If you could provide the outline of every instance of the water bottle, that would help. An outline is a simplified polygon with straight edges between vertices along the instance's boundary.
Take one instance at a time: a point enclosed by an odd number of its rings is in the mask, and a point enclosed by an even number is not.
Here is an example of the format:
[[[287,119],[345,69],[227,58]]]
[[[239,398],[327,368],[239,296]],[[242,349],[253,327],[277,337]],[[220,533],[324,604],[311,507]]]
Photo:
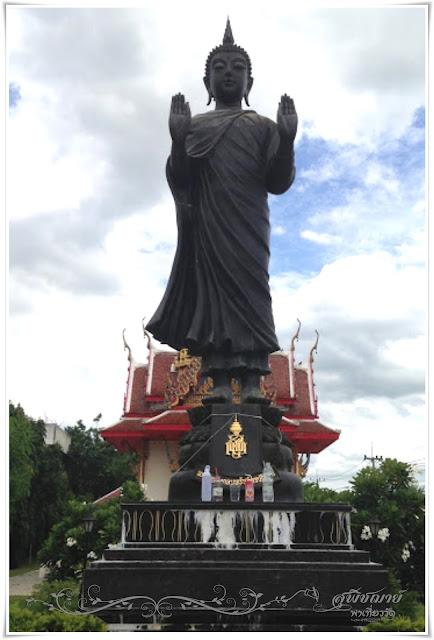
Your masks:
[[[273,482],[274,472],[269,462],[264,465],[263,472],[262,495],[263,502],[274,502],[274,493]]]
[[[246,477],[245,486],[245,501],[248,502],[254,502],[254,496],[255,498],[254,489],[254,485],[252,476],[250,474],[246,474],[250,477]]]
[[[218,502],[223,502],[223,484],[218,472],[217,468],[216,470],[215,480],[212,487],[212,497],[213,501]]]
[[[206,502],[211,501],[212,497],[212,491],[211,487],[212,485],[212,481],[210,471],[210,466],[206,465],[202,476],[201,493],[201,499]]]

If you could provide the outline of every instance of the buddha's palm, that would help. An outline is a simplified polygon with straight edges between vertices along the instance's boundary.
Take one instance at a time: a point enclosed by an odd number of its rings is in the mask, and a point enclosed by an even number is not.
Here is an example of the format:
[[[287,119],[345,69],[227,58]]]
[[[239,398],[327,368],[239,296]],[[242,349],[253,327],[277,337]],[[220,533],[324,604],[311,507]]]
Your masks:
[[[298,119],[293,100],[285,93],[281,98],[278,108],[277,117],[277,126],[281,139],[290,143],[294,141],[296,135],[298,123]]]
[[[191,126],[191,113],[189,103],[185,101],[185,96],[179,93],[172,97],[169,119],[169,128],[172,139],[174,143],[183,143]]]

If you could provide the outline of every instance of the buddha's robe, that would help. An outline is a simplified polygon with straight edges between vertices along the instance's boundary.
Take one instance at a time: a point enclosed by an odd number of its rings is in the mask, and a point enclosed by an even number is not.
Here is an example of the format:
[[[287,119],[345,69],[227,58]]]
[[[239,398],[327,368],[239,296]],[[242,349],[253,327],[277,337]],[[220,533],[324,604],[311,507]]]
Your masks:
[[[167,177],[176,203],[178,230],[178,245],[171,274],[164,297],[147,327],[154,337],[178,350],[187,346],[192,355],[208,356],[215,354],[252,358],[257,353],[266,355],[279,349],[274,325],[269,284],[270,228],[267,192],[280,193],[289,188],[294,178],[293,160],[287,160],[287,170],[273,171],[280,136],[274,122],[251,111],[224,109],[205,113],[194,117],[185,145],[190,161],[191,176],[188,186],[179,187],[171,168],[170,157],[167,167]]]

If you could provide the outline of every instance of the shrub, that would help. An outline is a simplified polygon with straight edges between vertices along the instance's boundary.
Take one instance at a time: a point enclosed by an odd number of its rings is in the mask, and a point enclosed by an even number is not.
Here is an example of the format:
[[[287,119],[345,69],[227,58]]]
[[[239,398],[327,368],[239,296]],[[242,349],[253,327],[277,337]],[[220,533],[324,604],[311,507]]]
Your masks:
[[[127,481],[123,486],[123,498],[114,498],[94,506],[75,499],[68,502],[65,509],[65,514],[62,520],[53,526],[48,537],[38,554],[38,560],[50,569],[49,581],[81,577],[86,548],[88,560],[94,560],[102,558],[104,550],[110,545],[118,543],[121,537],[122,518],[120,505],[122,501],[136,501],[145,498],[142,491],[135,481]],[[95,520],[91,534],[87,537],[82,520],[91,506]]]
[[[61,582],[57,581],[49,583],[45,582],[34,587],[32,598],[11,599],[9,611],[9,632],[102,632],[106,631],[106,625],[98,618],[91,614],[81,615],[73,614],[74,611],[79,611],[78,604],[80,585],[77,581],[70,580]],[[55,595],[66,590],[65,595],[59,597],[59,602],[62,607],[72,613],[68,614],[58,610]]]
[[[415,620],[408,618],[398,616],[394,618],[383,618],[381,622],[373,622],[367,625],[363,631],[388,633],[393,632],[421,632],[425,631],[425,619],[422,617]]]
[[[10,605],[9,614],[9,632],[16,632],[105,632],[107,629],[105,624],[98,618],[91,614],[79,616],[75,615],[70,615],[57,611],[36,612],[30,609],[22,608],[19,604],[14,602]]]

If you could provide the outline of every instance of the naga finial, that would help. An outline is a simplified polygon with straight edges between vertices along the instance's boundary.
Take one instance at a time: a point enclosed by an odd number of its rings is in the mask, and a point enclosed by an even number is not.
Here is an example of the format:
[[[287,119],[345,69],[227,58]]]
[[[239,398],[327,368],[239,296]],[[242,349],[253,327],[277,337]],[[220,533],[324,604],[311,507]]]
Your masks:
[[[315,330],[315,332],[317,335],[316,341],[310,352],[310,361],[312,364],[314,360],[313,353],[313,352],[317,353],[317,347],[319,339],[319,334],[317,330]]]
[[[297,317],[298,327],[298,328],[295,335],[293,337],[291,341],[291,351],[295,351],[295,344],[294,344],[297,339],[298,342],[301,325],[301,323],[300,321]]]
[[[147,339],[147,346],[149,351],[151,348],[151,336],[147,330],[146,329],[145,324],[144,320],[145,322],[146,317],[143,317],[142,320],[142,326],[144,335]]]
[[[125,333],[126,329],[124,329],[122,333],[123,340],[124,346],[124,350],[127,349],[128,351],[128,359],[130,362],[132,357],[131,350],[131,349],[127,343],[125,337]]]

